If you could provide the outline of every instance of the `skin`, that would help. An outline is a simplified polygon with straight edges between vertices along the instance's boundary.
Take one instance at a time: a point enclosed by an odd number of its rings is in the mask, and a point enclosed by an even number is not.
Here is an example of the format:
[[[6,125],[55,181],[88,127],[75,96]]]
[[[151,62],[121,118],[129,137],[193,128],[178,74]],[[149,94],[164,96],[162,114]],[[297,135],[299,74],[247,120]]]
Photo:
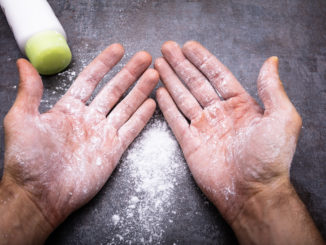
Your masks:
[[[287,96],[278,75],[278,57],[270,57],[262,66],[257,83],[259,95],[264,105],[262,109],[257,103],[244,89],[232,74],[221,62],[199,43],[192,41],[186,43],[181,50],[176,42],[168,41],[162,47],[163,58],[158,58],[155,62],[155,67],[159,72],[161,79],[165,86],[157,91],[157,101],[166,119],[174,133],[182,149],[189,167],[196,182],[209,199],[213,202],[234,230],[241,244],[325,244],[304,206],[296,194],[289,180],[289,171],[302,123],[299,115]]]
[[[83,70],[67,92],[53,108],[46,113],[40,114],[38,110],[43,90],[41,78],[29,62],[20,58],[17,63],[20,76],[19,90],[14,104],[4,119],[5,135],[5,160],[4,175],[0,185],[0,208],[2,215],[0,225],[0,244],[32,244],[43,243],[52,230],[56,227],[72,212],[86,203],[95,196],[108,179],[123,153],[152,116],[156,106],[154,101],[147,98],[158,82],[159,77],[157,72],[153,69],[147,69],[151,62],[151,56],[143,51],[135,54],[122,70],[108,83],[89,105],[85,105],[96,86],[107,72],[123,57],[124,51],[120,44],[113,44],[108,47]],[[120,103],[116,105],[122,95],[139,77],[139,80],[133,89]],[[21,210],[18,214],[13,210]],[[6,212],[11,209],[15,212]]]
[[[286,95],[278,76],[276,56],[268,59],[262,67],[258,81],[258,90],[265,108],[261,108],[245,91],[226,67],[197,42],[187,42],[182,49],[174,42],[167,42],[162,47],[163,57],[154,62],[166,87],[156,91],[159,105],[178,140],[194,177],[200,187],[221,212],[235,232],[241,244],[325,244],[307,211],[289,181],[289,170],[301,125],[301,119]],[[145,52],[139,52],[129,62],[99,93],[89,106],[85,105],[99,81],[123,57],[123,48],[118,43],[108,47],[81,73],[68,91],[50,111],[41,115],[38,110],[42,92],[42,82],[36,71],[27,60],[20,59],[17,63],[20,75],[19,89],[15,103],[5,118],[5,164],[4,175],[0,183],[0,244],[41,244],[53,230],[72,212],[90,200],[104,184],[114,169],[124,151],[145,125],[155,111],[155,102],[147,97],[158,82],[158,73],[151,69],[146,70],[151,62],[151,56]],[[120,97],[140,77],[139,81],[129,94],[115,107]]]

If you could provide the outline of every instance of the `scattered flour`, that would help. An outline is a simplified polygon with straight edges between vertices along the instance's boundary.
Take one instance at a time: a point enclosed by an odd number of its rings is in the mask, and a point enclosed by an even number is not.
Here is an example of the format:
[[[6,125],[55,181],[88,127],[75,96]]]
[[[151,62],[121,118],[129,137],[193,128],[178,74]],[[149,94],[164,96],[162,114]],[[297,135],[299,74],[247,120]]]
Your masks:
[[[43,77],[43,81],[44,87],[43,97],[40,104],[40,112],[44,112],[52,108],[57,102],[60,98],[62,96],[63,96],[77,76],[77,73],[70,68],[68,68],[68,69],[62,72],[57,74],[55,78],[49,77]],[[56,79],[52,83],[51,79]]]
[[[117,225],[119,223],[120,219],[119,215],[113,215],[112,217],[112,221],[114,225]]]
[[[154,117],[151,122],[137,139],[127,153],[121,168],[130,178],[129,182],[133,189],[132,194],[122,210],[116,215],[120,218],[119,227],[119,237],[114,237],[106,244],[161,244],[163,239],[164,234],[170,224],[174,222],[173,220],[177,213],[175,209],[174,201],[179,198],[175,194],[175,190],[178,184],[178,180],[187,174],[186,165],[179,149],[177,142],[168,127],[167,123],[161,119]]]

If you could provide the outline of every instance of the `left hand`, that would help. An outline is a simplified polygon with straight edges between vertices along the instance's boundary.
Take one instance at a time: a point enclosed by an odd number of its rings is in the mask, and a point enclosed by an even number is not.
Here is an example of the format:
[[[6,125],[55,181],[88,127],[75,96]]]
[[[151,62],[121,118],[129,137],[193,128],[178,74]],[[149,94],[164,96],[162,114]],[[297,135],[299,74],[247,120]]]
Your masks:
[[[182,149],[190,169],[198,185],[219,210],[229,223],[232,224],[247,201],[258,193],[267,193],[272,192],[279,188],[290,188],[289,170],[301,127],[301,118],[287,96],[278,75],[277,58],[272,56],[263,64],[258,81],[258,91],[266,109],[261,108],[257,103],[244,89],[229,70],[214,56],[199,43],[191,41],[185,44],[182,50],[175,42],[168,41],[162,46],[163,57],[156,60],[155,65],[166,88],[160,88],[157,92],[158,103],[165,117],[173,131]],[[187,89],[179,79],[179,78],[185,82]]]
[[[152,69],[146,70],[151,63],[151,57],[148,53],[143,51],[136,54],[120,72],[109,82],[88,106],[84,104],[90,97],[94,89],[108,71],[122,58],[124,51],[120,44],[113,44],[107,48],[83,70],[67,92],[54,107],[45,113],[40,114],[38,108],[42,95],[43,88],[41,79],[37,72],[28,61],[21,59],[17,61],[20,77],[18,94],[15,102],[4,120],[5,136],[5,156],[4,177],[3,181],[7,181],[16,186],[38,207],[47,221],[54,227],[58,226],[69,214],[89,201],[101,189],[116,166],[121,156],[129,145],[140,132],[151,117],[155,109],[155,101],[147,98],[158,82],[158,73]],[[129,94],[114,108],[122,94],[140,77],[139,81]]]

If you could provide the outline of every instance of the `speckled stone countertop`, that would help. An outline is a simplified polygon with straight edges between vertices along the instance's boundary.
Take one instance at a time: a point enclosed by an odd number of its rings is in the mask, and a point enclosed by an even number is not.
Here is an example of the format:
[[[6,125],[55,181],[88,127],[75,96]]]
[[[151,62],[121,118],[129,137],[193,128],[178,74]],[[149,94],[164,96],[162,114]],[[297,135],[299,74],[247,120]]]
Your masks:
[[[326,1],[287,0],[261,1],[254,0],[188,1],[149,1],[144,0],[132,1],[98,1],[80,0],[76,1],[48,0],[66,30],[73,55],[73,62],[66,71],[55,76],[43,77],[45,90],[41,105],[41,111],[46,111],[62,96],[81,69],[109,44],[119,42],[125,46],[126,54],[124,58],[99,86],[96,92],[120,69],[134,53],[140,50],[147,50],[155,58],[160,56],[160,48],[163,42],[170,39],[182,44],[188,40],[193,39],[202,43],[226,64],[252,96],[257,98],[256,81],[260,66],[267,57],[277,55],[280,59],[280,75],[289,96],[303,118],[303,126],[300,139],[291,169],[291,179],[297,191],[309,210],[322,234],[326,237],[326,48]],[[161,113],[158,109],[149,124],[123,156],[118,167],[101,191],[91,202],[73,214],[49,237],[46,244],[226,244],[237,244],[235,236],[214,206],[207,201],[196,185],[187,167],[181,151],[163,118]],[[0,12],[0,116],[1,122],[13,102],[17,91],[18,74],[15,65],[15,60],[21,56],[12,34],[3,14]],[[0,171],[2,171],[4,147],[3,130],[1,125],[1,156]]]

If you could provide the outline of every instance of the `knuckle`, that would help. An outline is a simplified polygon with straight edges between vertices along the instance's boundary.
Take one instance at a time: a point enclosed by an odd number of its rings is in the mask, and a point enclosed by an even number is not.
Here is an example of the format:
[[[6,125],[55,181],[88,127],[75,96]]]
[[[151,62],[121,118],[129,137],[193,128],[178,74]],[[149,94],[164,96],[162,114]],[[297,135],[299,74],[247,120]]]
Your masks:
[[[297,129],[300,129],[302,125],[302,119],[300,115],[297,111],[293,105],[292,105],[285,109],[285,113],[287,121],[293,126]]]
[[[3,123],[4,128],[7,129],[8,129],[9,125],[15,120],[14,115],[15,114],[12,110],[14,109],[11,109],[6,115],[4,118]]]
[[[3,124],[5,128],[8,126],[8,125],[10,121],[10,119],[8,115],[9,115],[9,113],[4,117]]]
[[[295,110],[293,117],[293,119],[297,127],[300,128],[302,127],[302,119],[299,113]]]
[[[149,79],[151,80],[155,80],[155,81],[159,79],[159,75],[157,71],[155,69],[149,68],[148,71],[149,75]]]

